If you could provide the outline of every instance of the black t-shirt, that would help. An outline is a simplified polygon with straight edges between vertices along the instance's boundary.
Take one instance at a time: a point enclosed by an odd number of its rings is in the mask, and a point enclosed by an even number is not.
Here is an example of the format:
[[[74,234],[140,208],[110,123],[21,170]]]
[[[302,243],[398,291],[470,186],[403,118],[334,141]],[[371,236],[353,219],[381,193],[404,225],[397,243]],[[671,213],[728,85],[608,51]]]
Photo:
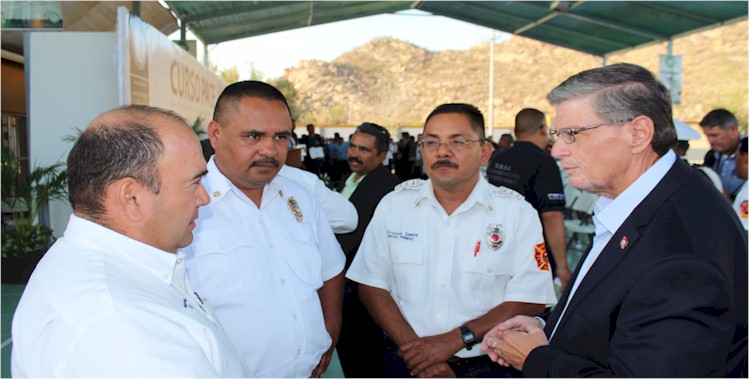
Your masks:
[[[529,203],[541,213],[548,211],[564,211],[565,205],[565,199],[563,186],[559,169],[554,158],[532,143],[523,141],[517,141],[509,148],[505,149],[492,158],[487,168],[487,178],[490,183],[497,186],[504,186],[514,190],[523,195]]]

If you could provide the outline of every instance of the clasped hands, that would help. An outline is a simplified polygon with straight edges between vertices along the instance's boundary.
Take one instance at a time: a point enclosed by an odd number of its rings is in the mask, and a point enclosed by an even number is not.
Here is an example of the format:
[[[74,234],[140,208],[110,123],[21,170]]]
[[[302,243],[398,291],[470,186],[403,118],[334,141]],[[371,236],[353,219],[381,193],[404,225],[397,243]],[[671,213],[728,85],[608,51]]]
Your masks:
[[[506,367],[511,366],[518,370],[522,370],[524,362],[531,351],[537,347],[549,344],[541,322],[537,319],[526,316],[516,316],[505,321],[492,328],[484,337],[482,343],[481,348],[488,353],[491,360]]]
[[[452,378],[456,375],[446,361],[464,346],[461,345],[457,346],[455,337],[451,338],[450,334],[440,334],[440,335],[421,337],[403,344],[399,347],[398,354],[404,361],[410,371],[412,376],[425,378],[429,377]]]

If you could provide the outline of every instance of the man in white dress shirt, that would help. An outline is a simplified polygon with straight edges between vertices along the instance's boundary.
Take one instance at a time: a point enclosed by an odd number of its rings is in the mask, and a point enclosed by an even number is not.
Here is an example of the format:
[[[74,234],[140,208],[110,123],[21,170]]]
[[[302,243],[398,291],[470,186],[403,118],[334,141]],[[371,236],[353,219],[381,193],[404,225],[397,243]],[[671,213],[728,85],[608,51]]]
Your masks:
[[[177,251],[191,242],[199,207],[210,201],[200,181],[207,170],[198,139],[182,117],[168,111],[144,106],[127,106],[100,114],[80,136],[68,158],[69,194],[74,211],[64,234],[40,261],[27,286],[15,313],[12,328],[13,344],[11,369],[13,377],[244,377],[250,374],[212,313],[186,281],[184,256]]]
[[[259,81],[243,81],[226,87],[217,101],[213,120],[209,123],[208,134],[215,153],[208,163],[208,173],[202,180],[211,198],[210,204],[202,208],[192,245],[185,249],[188,265],[188,275],[195,288],[207,304],[211,305],[248,368],[261,377],[320,377],[328,367],[340,330],[345,258],[322,209],[311,192],[298,183],[278,174],[288,152],[288,141],[292,131],[292,119],[284,96],[274,87]]]
[[[392,342],[383,360],[389,377],[506,377],[508,372],[490,361],[485,352],[474,346],[492,326],[517,314],[535,315],[556,302],[541,226],[536,210],[517,192],[489,184],[480,173],[480,163],[491,155],[491,145],[485,142],[483,116],[477,108],[468,104],[445,104],[436,108],[427,118],[424,129],[424,138],[420,145],[429,180],[410,180],[399,185],[379,202],[346,277],[359,283],[359,298]]]

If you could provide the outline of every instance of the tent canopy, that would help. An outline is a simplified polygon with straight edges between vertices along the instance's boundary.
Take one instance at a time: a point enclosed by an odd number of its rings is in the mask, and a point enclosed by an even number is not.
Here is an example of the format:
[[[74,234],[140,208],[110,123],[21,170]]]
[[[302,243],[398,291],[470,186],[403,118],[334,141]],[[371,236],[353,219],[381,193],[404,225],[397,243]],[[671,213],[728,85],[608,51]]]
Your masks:
[[[745,19],[748,15],[748,2],[743,1],[416,1],[174,1],[166,1],[182,23],[207,45],[275,32],[380,14],[416,9],[545,42],[598,56],[603,56],[653,43],[667,41],[675,37]]]

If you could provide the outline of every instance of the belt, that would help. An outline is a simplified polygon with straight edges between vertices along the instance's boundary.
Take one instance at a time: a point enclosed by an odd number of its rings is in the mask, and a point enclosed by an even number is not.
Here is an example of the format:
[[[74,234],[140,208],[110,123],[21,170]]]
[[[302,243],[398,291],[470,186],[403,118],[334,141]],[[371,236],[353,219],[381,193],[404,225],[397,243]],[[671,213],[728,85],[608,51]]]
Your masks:
[[[492,362],[487,355],[480,355],[480,356],[464,358],[454,356],[448,359],[448,364],[452,367],[456,368],[469,367],[473,367],[484,362]]]

